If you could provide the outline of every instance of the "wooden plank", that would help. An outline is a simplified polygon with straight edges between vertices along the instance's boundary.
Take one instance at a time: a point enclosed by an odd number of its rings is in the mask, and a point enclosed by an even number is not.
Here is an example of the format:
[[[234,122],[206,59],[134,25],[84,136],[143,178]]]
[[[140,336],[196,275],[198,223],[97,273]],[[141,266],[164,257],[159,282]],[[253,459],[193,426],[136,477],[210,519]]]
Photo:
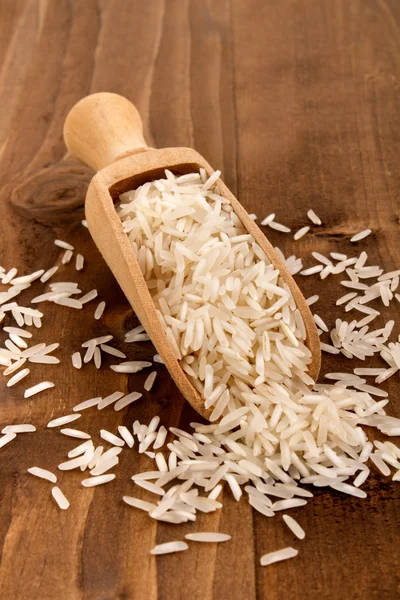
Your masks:
[[[118,346],[134,358],[154,356],[149,344],[123,344],[123,332],[138,323],[81,223],[84,195],[91,173],[65,156],[61,125],[72,103],[87,93],[106,90],[122,93],[136,103],[143,116],[148,141],[155,146],[193,145],[215,168],[222,167],[224,180],[248,210],[261,218],[270,212],[294,230],[307,224],[306,211],[312,206],[325,223],[297,243],[290,236],[267,230],[270,241],[312,265],[311,250],[353,253],[366,246],[371,262],[390,270],[400,265],[398,242],[400,176],[397,167],[400,144],[399,40],[400,8],[397,2],[308,0],[274,2],[270,0],[141,2],[78,0],[5,2],[0,5],[0,166],[2,174],[0,236],[1,264],[27,272],[59,263],[62,254],[52,243],[56,236],[71,242],[87,259],[83,273],[76,273],[72,264],[61,269],[56,279],[77,281],[85,292],[96,287],[108,306],[100,323],[92,321],[96,300],[85,307],[84,316],[71,310],[46,306],[43,328],[35,332],[36,341],[63,341],[57,354],[63,362],[54,368],[35,364],[25,383],[32,385],[55,374],[56,388],[24,401],[22,383],[8,390],[1,382],[0,424],[33,422],[39,431],[21,436],[0,451],[0,587],[4,598],[78,599],[119,598],[151,599],[288,598],[397,598],[400,588],[398,561],[400,486],[374,475],[365,487],[369,497],[362,501],[322,491],[305,507],[291,512],[307,530],[305,542],[296,542],[279,517],[271,520],[253,514],[244,502],[237,503],[225,491],[223,512],[202,516],[195,527],[152,523],[145,515],[122,504],[124,493],[146,497],[129,479],[135,471],[151,468],[150,458],[122,452],[118,480],[95,490],[80,488],[81,473],[59,474],[60,486],[71,501],[71,509],[61,513],[50,496],[51,485],[25,473],[33,464],[54,470],[75,441],[44,427],[51,418],[68,413],[78,401],[115,391],[142,389],[145,375],[120,377],[107,367],[98,371],[90,364],[77,373],[70,364],[70,354],[91,336],[111,332]],[[165,425],[187,427],[196,417],[161,366],[154,392],[124,412],[87,410],[76,424],[79,429],[116,431],[118,424],[130,426],[134,418],[146,423],[157,413]],[[156,558],[149,556],[150,547],[201,528],[229,532],[233,541],[219,546],[193,545],[187,553]],[[297,278],[307,295],[321,294],[315,309],[331,323],[341,314],[334,302],[342,293],[337,279]],[[259,565],[260,554],[293,544],[301,550],[297,559],[263,569]],[[392,398],[391,413],[400,417],[398,376],[383,385]],[[350,369],[348,360],[328,355],[322,372]],[[374,232],[362,245],[349,244],[352,233],[369,226]],[[383,312],[382,322],[395,317],[399,310],[393,305]],[[40,291],[36,287],[24,297],[27,302]]]

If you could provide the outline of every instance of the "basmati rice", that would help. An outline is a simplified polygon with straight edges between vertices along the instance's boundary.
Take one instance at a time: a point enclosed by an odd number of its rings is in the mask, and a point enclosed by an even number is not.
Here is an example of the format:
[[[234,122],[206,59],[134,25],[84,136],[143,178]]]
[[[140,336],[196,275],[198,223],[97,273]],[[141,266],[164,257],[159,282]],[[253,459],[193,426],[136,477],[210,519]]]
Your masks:
[[[137,392],[133,392],[129,394],[118,400],[114,406],[114,410],[117,411],[121,410],[133,402],[134,402],[142,397],[142,394]]]
[[[47,389],[53,388],[55,384],[52,382],[45,381],[29,388],[24,391],[24,398],[28,398]]]
[[[263,226],[267,225],[275,219],[275,213],[271,213],[261,221],[261,225]]]
[[[316,266],[305,269],[301,271],[300,272],[301,275],[307,276],[315,274],[320,272],[323,270],[323,266],[321,265],[316,265]]]
[[[74,458],[80,455],[85,453],[89,448],[93,449],[93,444],[92,440],[86,440],[88,441],[82,443],[68,452],[68,458]]]
[[[268,553],[262,556],[259,563],[263,566],[265,566],[284,560],[297,556],[298,552],[297,550],[291,547],[287,547],[278,551]]]
[[[115,446],[124,446],[125,442],[120,438],[110,432],[106,430],[102,429],[100,432],[100,437],[101,437],[106,441]]]
[[[7,376],[11,374],[17,370],[26,362],[26,358],[21,358],[17,360],[13,363],[13,364],[4,370],[3,375]],[[3,361],[7,364],[9,364],[9,361]]]
[[[134,439],[132,435],[126,426],[118,426],[118,431],[120,435],[126,443],[130,449],[134,446]]]
[[[84,465],[86,466],[88,462],[88,460],[86,456],[86,451],[84,454],[71,459],[71,460],[61,463],[58,465],[58,469],[64,471],[72,470],[82,466]]]
[[[309,226],[305,226],[296,232],[293,237],[294,237],[295,242],[296,241],[300,239],[305,235],[307,234],[310,229],[310,227]]]
[[[12,432],[6,434],[1,437],[0,438],[0,448],[4,447],[4,446],[17,437],[17,434]]]
[[[114,403],[118,400],[124,396],[124,392],[117,391],[107,396],[99,401],[97,406],[98,410],[101,410]]]
[[[99,347],[96,347],[94,350],[94,356],[93,356],[95,367],[98,369],[100,369],[101,365],[101,353]]]
[[[94,289],[92,290],[83,296],[79,299],[82,305],[92,300],[97,297],[98,294],[96,289]]]
[[[314,295],[305,300],[308,306],[310,306],[319,300],[319,296],[318,295]]]
[[[67,436],[82,439],[90,439],[91,437],[88,433],[78,430],[70,428],[65,428],[60,430],[60,433]]]
[[[27,469],[28,472],[33,475],[40,478],[45,479],[53,483],[57,483],[57,478],[55,474],[45,469],[44,469],[37,467],[32,467]]]
[[[73,255],[73,251],[71,250],[66,250],[63,256],[61,261],[63,265],[69,263]]]
[[[107,304],[103,301],[99,303],[95,311],[94,316],[95,319],[98,320],[101,318],[104,312],[106,305]]]
[[[77,254],[76,259],[76,270],[79,271],[83,269],[84,265],[84,258],[81,254]]]
[[[154,371],[149,374],[149,375],[146,379],[145,383],[144,384],[144,389],[149,392],[152,388],[158,372]]]
[[[7,387],[11,387],[20,381],[30,373],[30,369],[29,368],[25,368],[20,371],[10,378],[7,383]]]
[[[322,223],[321,219],[319,218],[313,210],[314,209],[309,209],[307,213],[308,218],[312,221],[313,224],[317,225],[321,225]]]
[[[180,541],[173,541],[155,546],[149,553],[155,555],[167,554],[171,553],[184,551],[188,549],[188,545],[184,542]]]
[[[283,225],[272,220],[267,223],[269,227],[273,229],[278,231],[283,232],[289,233],[291,230],[290,228],[284,225]]]
[[[55,486],[52,489],[52,495],[54,499],[58,505],[62,510],[65,510],[69,508],[70,504],[69,502],[59,487]]]
[[[10,340],[18,347],[24,349],[25,349],[28,347],[26,342],[18,335],[14,333],[10,333],[9,336]]]
[[[30,424],[19,424],[15,425],[9,425],[3,428],[1,432],[2,434],[13,433],[19,434],[22,433],[34,432],[36,431],[36,427]]]
[[[105,475],[95,476],[81,481],[81,485],[85,487],[92,487],[106,483],[107,483],[115,479],[116,475],[114,474],[103,474]]]
[[[305,533],[303,529],[297,522],[294,518],[288,515],[283,515],[283,519],[291,531],[295,534],[297,538],[302,539],[304,539],[305,535]]]
[[[102,475],[119,464],[119,460],[117,456],[114,456],[104,460],[102,456],[97,462],[95,467],[91,469],[90,474],[95,477]]]
[[[47,425],[48,428],[52,428],[56,427],[61,426],[74,421],[80,418],[82,416],[79,414],[69,414],[71,415],[66,415],[62,417],[57,418],[50,421]]]
[[[124,353],[117,349],[105,344],[100,344],[100,349],[110,355],[115,356],[121,358],[126,358],[126,356]]]
[[[356,234],[351,238],[350,239],[351,242],[356,242],[360,241],[370,235],[371,231],[370,229],[366,229]]]
[[[41,276],[40,281],[43,283],[47,282],[56,272],[58,270],[58,266],[54,266],[48,270]]]
[[[110,368],[116,372],[123,373],[136,373],[142,370],[147,367],[152,366],[152,363],[145,361],[129,361],[118,364],[120,365],[111,365]]]
[[[75,412],[78,412],[97,405],[101,401],[101,397],[97,397],[82,402],[75,406],[71,409]]]
[[[60,360],[56,357],[52,356],[41,355],[37,355],[39,356],[33,356],[29,358],[29,362],[36,364],[59,364]]]
[[[56,239],[54,242],[55,245],[66,250],[70,250],[73,251],[74,249],[74,247],[68,243],[61,240]]]
[[[77,369],[81,369],[82,365],[82,359],[81,355],[79,351],[75,352],[74,352],[71,357],[72,359],[72,363],[73,367]]]
[[[137,508],[144,511],[148,512],[152,510],[156,507],[154,504],[129,496],[123,496],[123,501],[130,506]]]
[[[184,535],[187,540],[199,542],[217,542],[215,543],[227,541],[231,539],[231,536],[227,534],[215,532],[199,532],[195,533],[191,533]]]

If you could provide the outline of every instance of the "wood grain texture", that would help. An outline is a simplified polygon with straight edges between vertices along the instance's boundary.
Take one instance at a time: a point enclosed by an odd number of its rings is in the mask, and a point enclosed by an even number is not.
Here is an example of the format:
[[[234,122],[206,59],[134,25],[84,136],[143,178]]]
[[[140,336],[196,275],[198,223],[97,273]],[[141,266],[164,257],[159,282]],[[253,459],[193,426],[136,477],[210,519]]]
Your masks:
[[[231,0],[105,1],[86,0],[0,0],[0,71],[1,265],[18,267],[21,273],[52,266],[62,257],[53,243],[55,236],[70,241],[86,257],[87,265],[80,275],[70,265],[61,272],[82,285],[85,292],[96,286],[108,306],[100,323],[93,322],[94,302],[86,307],[83,318],[71,310],[46,306],[43,328],[35,333],[37,342],[62,340],[59,365],[51,368],[57,387],[23,401],[21,384],[1,392],[0,424],[31,422],[38,426],[37,433],[22,435],[0,451],[0,589],[2,598],[90,600],[107,599],[265,599],[396,599],[400,593],[399,556],[400,488],[385,478],[373,476],[365,487],[369,497],[363,501],[321,491],[306,507],[291,512],[308,532],[304,542],[296,544],[280,518],[266,519],[253,513],[245,502],[236,503],[226,491],[223,512],[201,516],[196,526],[158,525],[121,502],[122,495],[133,490],[132,472],[151,467],[149,458],[123,451],[117,481],[99,489],[82,489],[80,473],[59,474],[60,486],[71,501],[71,509],[61,513],[50,497],[50,486],[25,472],[33,463],[53,470],[73,445],[71,440],[43,427],[52,418],[69,412],[78,401],[101,394],[142,388],[144,376],[121,377],[107,368],[97,371],[90,364],[78,373],[70,366],[70,355],[81,342],[96,334],[112,332],[117,344],[133,358],[153,356],[150,344],[122,344],[123,332],[138,322],[81,223],[84,196],[92,173],[65,156],[61,127],[68,110],[80,97],[95,91],[113,91],[127,96],[136,104],[144,120],[146,140],[155,147],[194,146],[214,168],[221,167],[226,184],[249,211],[262,216],[274,211],[280,220],[294,229],[307,224],[306,211],[312,206],[325,223],[296,244],[296,254],[306,258],[312,250],[354,252],[348,237],[366,226],[374,230],[365,243],[372,263],[390,270],[399,266],[400,122],[400,6],[396,0]],[[197,416],[160,367],[158,385],[129,411],[85,411],[78,427],[95,432],[159,415],[165,425],[185,426]],[[156,558],[147,553],[154,544],[175,539],[196,528],[231,532],[233,541],[216,547],[194,544],[187,553]],[[337,279],[326,279],[322,291],[318,279],[298,279],[306,295],[321,293],[315,309],[331,323],[341,314],[334,304],[341,291]],[[292,543],[301,550],[297,559],[261,569],[259,555]],[[400,417],[399,380],[393,376],[384,386],[392,398],[391,413]],[[323,372],[349,369],[348,360],[328,355],[323,364]],[[269,240],[293,254],[292,237],[268,230]],[[37,364],[26,381],[29,385],[48,378],[49,368]],[[38,293],[36,288],[23,296],[27,301]],[[399,312],[393,304],[384,320]]]

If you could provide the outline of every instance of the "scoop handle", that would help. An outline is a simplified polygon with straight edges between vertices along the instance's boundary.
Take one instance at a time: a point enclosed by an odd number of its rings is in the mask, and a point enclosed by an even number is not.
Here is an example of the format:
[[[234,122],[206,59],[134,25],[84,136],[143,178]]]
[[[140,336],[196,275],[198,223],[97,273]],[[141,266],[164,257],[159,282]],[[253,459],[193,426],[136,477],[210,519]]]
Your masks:
[[[69,152],[82,162],[98,171],[119,159],[131,154],[144,151],[148,148],[143,136],[143,126],[141,118],[135,106],[127,99],[117,94],[104,92],[88,95],[75,104],[66,117],[63,134],[65,143]]]

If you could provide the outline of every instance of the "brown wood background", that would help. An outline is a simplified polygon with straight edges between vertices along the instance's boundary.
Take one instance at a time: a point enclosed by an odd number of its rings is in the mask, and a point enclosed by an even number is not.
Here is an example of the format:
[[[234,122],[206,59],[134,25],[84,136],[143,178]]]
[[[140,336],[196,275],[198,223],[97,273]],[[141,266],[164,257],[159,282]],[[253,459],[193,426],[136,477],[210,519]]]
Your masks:
[[[69,412],[78,401],[119,389],[141,389],[144,377],[121,377],[107,368],[96,371],[92,364],[78,372],[70,365],[70,354],[85,340],[101,332],[114,334],[117,345],[133,356],[152,357],[150,344],[123,345],[123,332],[137,322],[81,223],[85,190],[92,174],[66,157],[61,128],[68,109],[84,95],[96,91],[120,92],[135,102],[143,117],[148,143],[157,146],[193,146],[216,168],[222,168],[224,180],[247,209],[262,217],[272,211],[293,229],[307,224],[306,210],[313,206],[325,224],[295,244],[291,237],[268,230],[269,238],[287,252],[306,257],[312,250],[354,252],[348,237],[366,226],[374,229],[366,244],[372,262],[390,270],[399,266],[400,124],[400,3],[396,0],[0,0],[0,79],[1,265],[18,267],[21,273],[52,266],[61,256],[52,240],[57,236],[72,242],[88,261],[81,275],[69,265],[56,278],[79,281],[86,292],[95,286],[109,305],[100,324],[92,320],[95,303],[88,304],[82,313],[46,305],[43,329],[36,332],[36,341],[62,341],[58,367],[33,365],[27,384],[55,378],[56,388],[24,401],[22,383],[8,390],[1,381],[0,424],[31,422],[38,426],[38,433],[22,435],[0,451],[0,597],[6,599],[119,600],[228,599],[394,599],[400,596],[399,546],[400,486],[374,475],[365,487],[369,497],[364,501],[322,491],[305,507],[291,512],[308,531],[304,542],[295,541],[279,517],[271,520],[253,513],[245,501],[237,504],[226,491],[223,512],[201,516],[196,525],[158,525],[141,512],[123,505],[122,494],[133,493],[132,472],[150,467],[151,461],[133,451],[122,452],[117,481],[94,490],[80,488],[81,473],[59,474],[60,485],[72,503],[69,511],[61,512],[50,497],[50,485],[25,473],[32,464],[54,469],[75,442],[43,427],[49,419]],[[113,431],[122,422],[130,426],[135,417],[146,423],[157,413],[165,424],[186,426],[195,416],[161,368],[155,392],[122,413],[86,411],[77,425],[94,433],[103,427]],[[182,537],[185,532],[208,529],[230,532],[233,541],[218,546],[194,544],[187,553],[154,559],[148,552],[154,544]],[[335,278],[326,279],[322,290],[316,277],[301,280],[305,294],[322,293],[316,311],[331,322],[339,313],[333,302],[344,292]],[[297,559],[262,569],[258,564],[261,554],[292,544],[301,551]],[[398,376],[385,385],[392,398],[391,413],[400,416]],[[352,368],[348,360],[330,356],[324,358],[323,372]],[[400,311],[394,305],[384,313],[386,320]],[[28,300],[39,292],[37,287],[23,296]]]

